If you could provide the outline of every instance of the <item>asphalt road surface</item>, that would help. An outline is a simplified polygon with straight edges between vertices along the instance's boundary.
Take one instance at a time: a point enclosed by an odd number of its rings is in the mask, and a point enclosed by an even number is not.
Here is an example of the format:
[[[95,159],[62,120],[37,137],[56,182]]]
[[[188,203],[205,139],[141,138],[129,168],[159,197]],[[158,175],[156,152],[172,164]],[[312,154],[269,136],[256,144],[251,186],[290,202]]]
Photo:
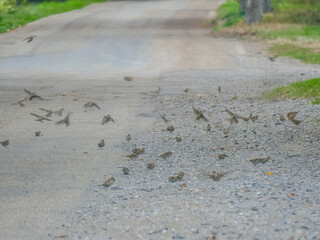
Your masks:
[[[300,63],[294,60],[280,59],[274,64],[268,60],[266,50],[268,46],[257,42],[248,42],[235,39],[216,38],[212,35],[210,21],[215,16],[215,9],[224,1],[220,0],[138,0],[136,1],[113,1],[89,6],[83,9],[48,17],[29,24],[18,29],[0,35],[0,140],[10,139],[10,144],[6,147],[0,146],[0,239],[51,239],[55,228],[68,220],[68,213],[75,211],[86,204],[89,186],[92,181],[100,182],[112,173],[123,160],[126,154],[120,146],[129,132],[135,139],[146,133],[158,116],[150,101],[159,95],[178,95],[185,87],[200,92],[220,86],[241,86],[249,81],[256,81],[267,75],[274,80],[279,76],[291,77],[293,72],[305,72],[303,79],[319,74],[319,67]],[[63,116],[52,115],[51,121],[38,122],[30,113],[46,114],[38,108],[57,110],[64,107]],[[23,108],[15,103],[25,97],[24,88],[37,92],[44,100],[35,99],[25,102]],[[65,116],[70,110],[71,114],[69,127],[53,124]],[[115,121],[101,126],[102,117],[111,114]],[[83,107],[89,100],[97,103],[101,109]],[[107,145],[100,151],[97,144],[102,138]],[[31,43],[22,40],[31,35],[37,36]],[[133,77],[133,81],[124,81],[125,76]],[[35,131],[41,131],[41,136],[35,137]]]

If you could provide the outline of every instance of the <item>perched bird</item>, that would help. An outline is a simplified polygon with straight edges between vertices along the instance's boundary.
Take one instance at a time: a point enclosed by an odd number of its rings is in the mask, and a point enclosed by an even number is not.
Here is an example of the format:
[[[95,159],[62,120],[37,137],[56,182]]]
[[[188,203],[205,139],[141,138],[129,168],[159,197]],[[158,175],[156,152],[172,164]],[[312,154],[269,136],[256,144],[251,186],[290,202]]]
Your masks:
[[[43,116],[32,113],[29,113],[32,115],[38,118],[34,121],[39,121],[43,123],[44,120],[49,121],[53,121],[51,119],[44,117]]]
[[[103,148],[105,145],[105,143],[103,139],[98,143],[98,145],[99,149]]]
[[[211,131],[211,125],[209,123],[206,128],[206,131],[209,132]]]
[[[167,127],[167,131],[170,131],[171,132],[175,130],[174,126],[171,125]]]
[[[218,92],[221,93],[221,87],[219,85],[218,89]]]
[[[226,158],[227,155],[225,154],[219,154],[218,157],[219,159],[223,159]]]
[[[34,41],[32,40],[38,36],[33,36],[35,35],[31,36],[30,36],[24,39],[23,41],[27,41],[28,43],[32,41]]]
[[[176,176],[171,176],[168,178],[169,182],[176,182],[178,179],[178,177]]]
[[[41,132],[42,131],[37,131],[36,133],[35,131],[35,136],[40,136]]]
[[[126,77],[125,75],[124,80],[128,81],[132,81],[133,79],[133,77],[127,76]]]
[[[179,180],[179,181],[183,179],[184,175],[184,172],[180,172],[177,176],[177,180]]]
[[[219,181],[222,177],[228,173],[229,172],[219,172],[221,173],[214,171],[213,171],[211,175],[210,173],[210,178],[215,181]]]
[[[290,120],[296,125],[298,125],[303,122],[300,120],[294,119]]]
[[[269,57],[269,59],[271,62],[275,62],[275,60],[278,56],[279,55],[274,55],[276,56]]]
[[[129,134],[126,136],[126,140],[129,142],[131,139],[131,135]]]
[[[104,117],[101,124],[104,125],[104,124],[109,122],[110,121],[115,122],[113,118],[112,119],[111,115],[108,115],[104,116]]]
[[[270,156],[263,158],[255,158],[248,161],[252,162],[254,165],[261,164],[265,164],[270,158]]]
[[[8,146],[9,144],[9,140],[3,140],[5,141],[0,141],[0,144],[3,146]]]
[[[209,121],[207,119],[203,114],[202,110],[197,110],[194,106],[192,107],[194,112],[196,115],[196,120],[204,119],[205,121]]]
[[[291,120],[295,118],[298,112],[298,111],[294,112],[291,112],[287,113],[287,116],[289,120]]]
[[[165,159],[171,156],[173,154],[171,153],[173,152],[169,151],[167,152],[166,152],[160,155],[160,157]]]
[[[180,137],[175,137],[175,138],[177,142],[181,142],[182,140],[182,138]]]
[[[91,107],[95,107],[100,110],[100,108],[96,103],[92,102],[89,102],[87,103],[82,106],[86,108]]]
[[[159,114],[162,119],[167,123],[170,121],[165,117],[165,114]]]
[[[148,162],[150,163],[147,163],[147,168],[149,169],[153,169],[155,166],[156,165],[152,162]]]
[[[284,121],[285,119],[284,115],[282,113],[280,116],[280,121]]]
[[[110,178],[103,183],[104,184],[102,184],[98,186],[109,187],[115,182],[115,178],[113,177]]]
[[[123,167],[122,171],[123,169],[123,174],[126,175],[130,174],[129,173],[129,169],[125,167]]]
[[[51,110],[46,109],[42,108],[40,108],[38,109],[47,113],[45,116],[47,117],[51,117],[54,112]]]
[[[66,124],[67,128],[70,124],[70,119],[69,121],[71,112],[68,112],[67,116],[63,119],[57,122],[56,121],[56,125]]]

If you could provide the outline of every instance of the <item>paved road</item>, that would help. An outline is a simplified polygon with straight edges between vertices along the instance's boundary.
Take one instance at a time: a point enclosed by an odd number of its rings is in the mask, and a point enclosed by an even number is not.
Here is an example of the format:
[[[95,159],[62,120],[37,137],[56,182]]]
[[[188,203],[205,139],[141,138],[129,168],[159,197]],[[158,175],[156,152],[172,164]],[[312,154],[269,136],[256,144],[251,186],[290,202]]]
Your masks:
[[[124,153],[120,146],[128,133],[137,138],[151,127],[156,115],[150,100],[158,94],[179,94],[186,86],[199,91],[214,89],[219,85],[241,85],[249,80],[254,81],[268,74],[269,78],[275,80],[279,74],[288,76],[294,72],[304,71],[306,78],[316,74],[319,68],[309,65],[302,65],[296,61],[280,60],[276,63],[270,63],[266,56],[256,53],[266,50],[266,46],[260,43],[251,43],[232,39],[214,38],[211,33],[210,19],[214,18],[215,10],[222,0],[156,0],[152,1],[110,1],[106,3],[92,5],[84,9],[45,18],[0,36],[0,139],[10,139],[9,147],[0,148],[0,202],[0,239],[46,239],[50,231],[64,221],[68,214],[85,204],[89,183],[103,181],[123,159]],[[39,123],[29,113],[41,113],[39,107],[57,110],[63,107],[65,112],[72,111],[70,127],[58,126],[51,122]],[[32,100],[23,107],[13,104],[24,97],[24,87],[35,91],[43,97],[44,101]],[[102,110],[84,109],[82,105],[89,101],[96,101]],[[116,122],[101,126],[102,117],[110,113]],[[97,143],[102,139],[106,139],[106,148],[98,151]],[[28,43],[22,40],[31,35],[37,35],[34,41]],[[123,76],[134,76],[133,82],[128,82],[123,80]],[[41,130],[43,136],[35,137],[33,132]],[[54,116],[52,120],[57,121],[62,117]]]

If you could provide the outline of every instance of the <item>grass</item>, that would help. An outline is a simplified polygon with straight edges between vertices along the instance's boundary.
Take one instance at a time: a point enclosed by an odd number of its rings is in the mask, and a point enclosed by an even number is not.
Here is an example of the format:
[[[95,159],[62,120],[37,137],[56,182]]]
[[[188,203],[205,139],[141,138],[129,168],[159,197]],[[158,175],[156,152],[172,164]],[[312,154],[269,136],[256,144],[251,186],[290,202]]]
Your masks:
[[[218,8],[217,13],[218,13],[217,16],[216,22],[220,21],[224,22],[219,26],[220,25],[216,25],[217,29],[218,28],[228,27],[240,22],[243,18],[243,13],[242,15],[239,11],[239,3],[235,0],[228,0]]]
[[[264,96],[269,99],[280,98],[310,98],[314,99],[312,103],[313,104],[320,104],[320,78],[315,78],[317,79],[312,79],[305,81],[296,82],[291,84],[287,86],[276,88],[270,92],[266,93]]]
[[[63,2],[57,2],[49,1],[36,4],[28,4],[19,6],[15,8],[11,8],[7,11],[2,10],[0,9],[0,33],[6,32],[26,24],[44,17],[69,11],[82,8],[93,3],[104,2],[104,0],[67,0]]]

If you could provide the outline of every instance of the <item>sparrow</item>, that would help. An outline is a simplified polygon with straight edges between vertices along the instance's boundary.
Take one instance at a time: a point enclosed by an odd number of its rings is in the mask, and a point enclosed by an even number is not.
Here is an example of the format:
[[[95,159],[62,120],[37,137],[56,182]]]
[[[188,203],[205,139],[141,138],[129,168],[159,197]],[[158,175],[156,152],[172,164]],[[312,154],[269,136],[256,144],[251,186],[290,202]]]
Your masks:
[[[1,141],[0,144],[3,146],[8,146],[9,144],[9,140],[3,140],[5,141]]]
[[[122,171],[123,169],[123,174],[126,175],[130,174],[129,173],[129,169],[125,167],[123,167]]]
[[[207,119],[203,114],[202,110],[197,110],[193,105],[193,110],[196,115],[196,120],[204,119],[205,121],[209,121]]]
[[[174,126],[171,125],[167,127],[167,131],[170,131],[171,132],[175,130]]]
[[[189,88],[187,88],[183,90],[185,91],[183,92],[188,93],[189,92]]]
[[[33,36],[35,35],[31,36],[30,36],[24,39],[23,41],[27,41],[28,43],[32,41],[33,41],[34,38],[38,36]]]
[[[126,77],[125,75],[124,80],[128,81],[132,81],[133,79],[133,77],[127,76]]]
[[[219,85],[218,89],[218,92],[221,93],[221,87]]]
[[[100,110],[100,108],[96,103],[92,102],[89,102],[87,103],[82,106],[86,108],[91,107],[95,107]]]
[[[115,179],[116,178],[112,177],[110,178],[103,183],[103,184],[97,186],[110,187],[115,181]]]
[[[35,131],[35,136],[40,136],[41,132],[42,131],[37,131],[36,133]]]
[[[162,119],[167,123],[170,121],[165,117],[165,114],[159,114]]]
[[[175,138],[177,142],[181,142],[182,140],[182,138],[180,137],[175,137]]]
[[[178,179],[178,177],[176,176],[171,176],[168,178],[169,182],[176,182]]]
[[[211,131],[211,125],[209,123],[206,128],[206,130],[207,132]]]
[[[271,62],[275,62],[275,60],[278,56],[279,55],[274,55],[276,56],[269,57],[269,59]]]
[[[291,112],[287,113],[287,116],[289,120],[291,120],[295,118],[298,112],[298,111],[294,112]]]
[[[218,157],[219,159],[223,159],[226,158],[227,155],[225,154],[219,154]]]
[[[153,169],[155,166],[156,165],[152,162],[148,162],[150,163],[147,163],[147,168],[149,169]]]
[[[129,134],[126,136],[126,140],[129,142],[131,139],[131,135]]]
[[[177,180],[179,180],[179,181],[183,179],[184,175],[184,172],[180,172],[177,176]]]
[[[103,148],[105,145],[105,143],[103,139],[98,143],[98,145],[99,149]]]
[[[291,121],[296,125],[298,125],[303,122],[300,120],[293,119]]]
[[[280,116],[280,121],[284,121],[285,119],[284,115],[282,113]]]
[[[108,115],[104,116],[104,117],[101,124],[104,125],[106,123],[111,122],[109,121],[115,122],[113,118],[112,119],[111,115]]]
[[[71,112],[68,112],[67,116],[63,119],[57,122],[56,121],[56,125],[66,124],[67,128],[70,124],[70,120],[69,120]]]
[[[54,112],[51,110],[46,109],[42,108],[40,108],[38,109],[47,113],[45,116],[47,117],[51,117]]]
[[[263,158],[255,158],[248,161],[252,162],[254,165],[261,164],[259,163],[264,164],[270,159],[270,156]]]
[[[44,120],[49,121],[53,121],[51,119],[44,117],[43,116],[32,113],[29,113],[32,115],[38,118],[34,121],[39,121],[43,123]]]
[[[215,181],[219,181],[222,177],[228,173],[229,172],[219,172],[221,173],[214,171],[213,171],[211,175],[210,173],[210,178]]]
[[[159,157],[166,159],[167,158],[171,156],[172,154],[171,150],[170,152],[169,150],[168,152],[166,152],[160,155]]]

